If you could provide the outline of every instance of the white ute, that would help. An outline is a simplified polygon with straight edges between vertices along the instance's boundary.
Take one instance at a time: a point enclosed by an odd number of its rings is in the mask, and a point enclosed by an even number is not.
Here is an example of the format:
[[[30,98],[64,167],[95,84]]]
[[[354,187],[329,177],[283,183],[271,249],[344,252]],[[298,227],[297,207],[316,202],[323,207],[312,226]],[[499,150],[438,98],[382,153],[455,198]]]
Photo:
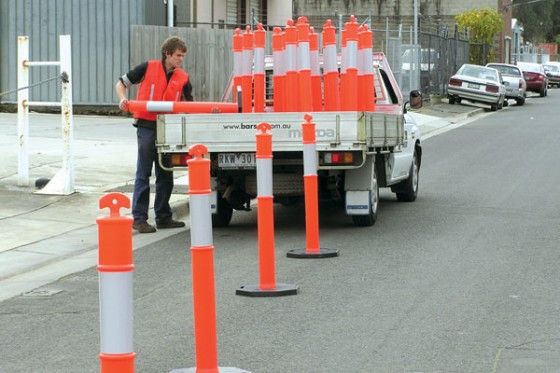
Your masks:
[[[390,187],[399,201],[415,201],[417,194],[422,151],[420,144],[420,132],[413,119],[407,113],[401,92],[383,54],[374,53],[374,64],[376,107],[374,112],[343,111],[329,112],[311,112],[316,127],[319,193],[319,199],[340,202],[356,226],[370,226],[374,224],[378,215],[379,187]],[[233,210],[250,211],[250,201],[257,196],[255,149],[256,124],[267,122],[272,126],[273,152],[273,190],[275,202],[287,205],[303,201],[303,148],[301,134],[301,125],[304,121],[304,113],[265,112],[261,113],[218,114],[167,114],[158,116],[156,147],[160,164],[166,169],[185,169],[189,146],[200,143],[208,147],[211,164],[213,225],[226,227],[230,222]],[[418,108],[422,104],[420,94],[414,90],[411,94],[412,105]]]

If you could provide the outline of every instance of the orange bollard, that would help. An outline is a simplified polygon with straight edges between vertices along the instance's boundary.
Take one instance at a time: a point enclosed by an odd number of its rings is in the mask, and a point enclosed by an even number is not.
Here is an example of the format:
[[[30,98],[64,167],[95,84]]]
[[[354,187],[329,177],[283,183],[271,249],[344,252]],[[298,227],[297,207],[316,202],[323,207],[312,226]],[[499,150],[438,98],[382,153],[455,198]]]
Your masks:
[[[132,100],[128,102],[126,110],[130,112],[139,112],[174,113],[237,113],[239,109],[237,103],[215,102],[164,101],[150,101]]]
[[[304,117],[305,121],[302,125],[303,142],[304,174],[305,209],[306,225],[306,248],[290,250],[286,255],[291,258],[321,258],[334,257],[338,256],[338,250],[321,248],[319,242],[318,188],[317,173],[317,163],[316,140],[315,123],[312,122],[313,117],[307,113]]]
[[[264,61],[265,57],[264,55],[266,39],[266,33],[261,23],[258,23],[256,31],[254,33],[255,48],[254,49],[254,112],[264,112],[265,106],[265,70]]]
[[[120,208],[130,208],[130,199],[122,193],[109,193],[99,199],[99,209],[110,208],[110,216],[98,218],[96,221],[98,225],[98,239],[99,247],[98,258],[100,330],[100,372],[105,373],[131,373],[135,371],[134,362],[136,355],[133,350],[133,282],[132,231],[133,218],[126,216],[120,216]]]
[[[285,54],[284,48],[285,50],[284,36],[280,27],[274,27],[272,36],[273,64],[273,90],[274,112],[280,112],[285,111],[284,107],[285,99],[284,95],[285,89]]]
[[[332,22],[329,18],[324,24],[322,33],[323,45],[323,59],[324,93],[324,111],[338,111],[340,108],[339,83],[339,75],[337,62],[336,39],[336,28],[332,26]]]
[[[359,36],[362,47],[362,66],[363,70],[362,81],[362,87],[359,95],[363,98],[361,111],[375,111],[375,94],[373,60],[373,34],[367,25],[364,25],[362,32]]]
[[[323,99],[321,79],[320,65],[319,60],[319,47],[318,34],[315,32],[313,27],[310,27],[310,56],[311,76],[312,98],[312,103],[313,111],[323,111]]]
[[[286,85],[284,95],[286,102],[285,111],[290,112],[297,112],[299,108],[298,72],[297,71],[297,43],[298,33],[293,21],[294,20],[289,19],[285,27],[285,59]]]
[[[297,59],[298,81],[299,107],[298,105],[299,111],[313,111],[311,77],[310,54],[310,28],[306,17],[299,17],[296,25],[298,37],[297,46]]]
[[[253,78],[253,69],[252,71],[253,61],[254,33],[251,30],[250,26],[246,26],[246,30],[243,34],[243,60],[242,83],[242,110],[244,113],[248,112],[252,112]]]
[[[195,345],[196,367],[185,370],[189,372],[219,373],[219,371],[236,372],[247,372],[237,368],[219,368],[217,354],[216,310],[214,272],[213,242],[210,203],[210,160],[204,157],[209,153],[205,145],[197,144],[190,147],[189,153],[193,158],[187,161],[189,172],[189,206],[191,214],[191,227],[190,231],[191,243],[191,262],[193,297],[194,341]],[[174,370],[184,372],[184,369]]]
[[[243,63],[243,37],[240,28],[236,28],[234,32],[232,45],[233,53],[233,88],[232,90],[233,102],[237,102],[237,95],[238,87],[242,87]]]
[[[359,26],[355,19],[355,16],[351,15],[349,22],[345,22],[345,30],[346,48],[344,73],[341,79],[341,96],[343,99],[341,110],[348,111],[354,111],[358,109],[358,68],[357,64],[358,46],[358,28]]]
[[[297,294],[298,287],[290,284],[276,283],[275,276],[274,224],[273,211],[272,176],[272,135],[267,132],[271,130],[270,124],[266,123],[260,123],[257,127],[258,132],[256,136],[257,187],[258,191],[257,201],[258,223],[259,285],[245,285],[236,290],[236,294],[255,297],[263,297],[293,295]]]

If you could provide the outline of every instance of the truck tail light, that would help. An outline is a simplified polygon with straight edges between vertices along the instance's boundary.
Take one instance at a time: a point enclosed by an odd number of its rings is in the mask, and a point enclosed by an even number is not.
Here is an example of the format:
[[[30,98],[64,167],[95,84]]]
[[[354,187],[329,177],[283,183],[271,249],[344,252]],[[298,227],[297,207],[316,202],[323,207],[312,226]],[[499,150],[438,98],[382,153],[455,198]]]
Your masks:
[[[186,167],[187,165],[187,161],[193,157],[190,154],[186,153],[173,153],[170,158],[172,168],[173,167],[181,166]]]
[[[354,161],[354,156],[352,152],[324,152],[322,158],[323,164],[334,165],[339,165],[352,164]]]
[[[449,85],[456,86],[461,86],[462,84],[462,80],[454,78],[451,78],[449,81]]]
[[[497,93],[499,91],[499,87],[494,85],[487,85],[486,87],[486,91],[488,92]]]

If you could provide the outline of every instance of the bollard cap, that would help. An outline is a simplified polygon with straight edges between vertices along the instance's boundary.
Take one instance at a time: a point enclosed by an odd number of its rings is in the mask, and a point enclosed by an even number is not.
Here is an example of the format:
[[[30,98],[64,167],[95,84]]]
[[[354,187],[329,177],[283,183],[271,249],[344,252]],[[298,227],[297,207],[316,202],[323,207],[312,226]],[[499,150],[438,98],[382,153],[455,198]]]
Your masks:
[[[133,220],[131,216],[120,216],[120,208],[130,208],[130,199],[125,195],[121,193],[109,193],[100,198],[99,203],[99,209],[110,208],[110,216],[101,217],[97,219],[98,229],[98,242],[99,246],[98,259],[98,271],[103,272],[129,272],[133,270],[132,249],[132,226]]]
[[[261,22],[256,25],[256,31],[255,29],[254,34],[255,48],[265,48],[266,33]]]
[[[189,194],[210,194],[210,160],[203,158],[208,152],[207,147],[201,144],[194,144],[189,149],[189,154],[194,157],[186,162],[189,169]]]
[[[359,34],[358,32],[359,40],[359,49],[368,49],[373,48],[373,40],[372,33],[369,29],[367,25],[363,25],[359,27]]]
[[[263,122],[257,125],[256,144],[256,158],[272,158],[272,134],[268,132],[272,129],[272,126],[268,123]]]
[[[296,26],[298,35],[298,42],[309,42],[309,37],[310,27],[307,21],[307,17],[302,16],[298,18]]]
[[[284,48],[284,35],[281,28],[279,27],[274,27],[273,31],[272,40],[272,49],[277,52],[282,51]]]
[[[294,26],[294,22],[291,18],[286,22],[285,31],[285,43],[288,44],[297,44],[298,35],[296,27]]]
[[[313,27],[310,27],[309,40],[310,38],[310,51],[318,51],[319,49],[319,45],[318,34],[316,33],[315,32]]]
[[[233,40],[233,44],[232,42],[234,52],[241,52],[243,48],[243,36],[240,28],[236,28],[234,31]]]
[[[304,115],[304,119],[305,121],[302,125],[303,144],[313,144],[316,142],[315,127],[315,123],[312,122],[313,118],[309,113],[308,113]]]
[[[357,41],[358,39],[358,29],[359,25],[356,21],[356,17],[352,14],[349,18],[349,21],[345,23],[346,36],[347,40],[353,41]]]
[[[253,50],[254,46],[254,35],[249,25],[247,25],[246,28],[245,33],[241,34],[243,35],[243,49],[246,50]]]
[[[336,44],[336,28],[332,25],[332,21],[331,19],[327,19],[324,24],[323,27],[322,35],[323,39],[323,45],[331,45]]]

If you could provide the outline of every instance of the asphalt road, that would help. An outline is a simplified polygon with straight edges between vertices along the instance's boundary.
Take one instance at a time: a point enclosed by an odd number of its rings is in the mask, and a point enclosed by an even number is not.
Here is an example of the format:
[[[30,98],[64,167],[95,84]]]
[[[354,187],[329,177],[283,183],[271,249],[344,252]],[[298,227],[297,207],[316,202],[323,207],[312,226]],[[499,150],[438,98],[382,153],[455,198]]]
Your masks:
[[[390,192],[382,192],[378,222],[371,228],[355,228],[339,208],[323,205],[321,216],[321,246],[340,249],[339,258],[318,260],[287,259],[286,251],[305,246],[303,209],[277,206],[275,217],[276,225],[277,281],[298,284],[301,292],[293,297],[254,299],[234,295],[237,286],[258,282],[256,247],[256,212],[236,214],[231,227],[214,231],[220,365],[236,367],[258,372],[560,372],[560,293],[558,289],[560,262],[560,120],[560,90],[552,89],[547,98],[531,98],[523,108],[516,105],[425,141],[418,200],[413,203],[399,203]],[[40,288],[38,294],[18,297],[0,303],[0,372],[98,372],[98,286],[95,268]],[[182,233],[135,252],[135,345],[138,372],[163,372],[194,366],[191,281],[188,233]]]

